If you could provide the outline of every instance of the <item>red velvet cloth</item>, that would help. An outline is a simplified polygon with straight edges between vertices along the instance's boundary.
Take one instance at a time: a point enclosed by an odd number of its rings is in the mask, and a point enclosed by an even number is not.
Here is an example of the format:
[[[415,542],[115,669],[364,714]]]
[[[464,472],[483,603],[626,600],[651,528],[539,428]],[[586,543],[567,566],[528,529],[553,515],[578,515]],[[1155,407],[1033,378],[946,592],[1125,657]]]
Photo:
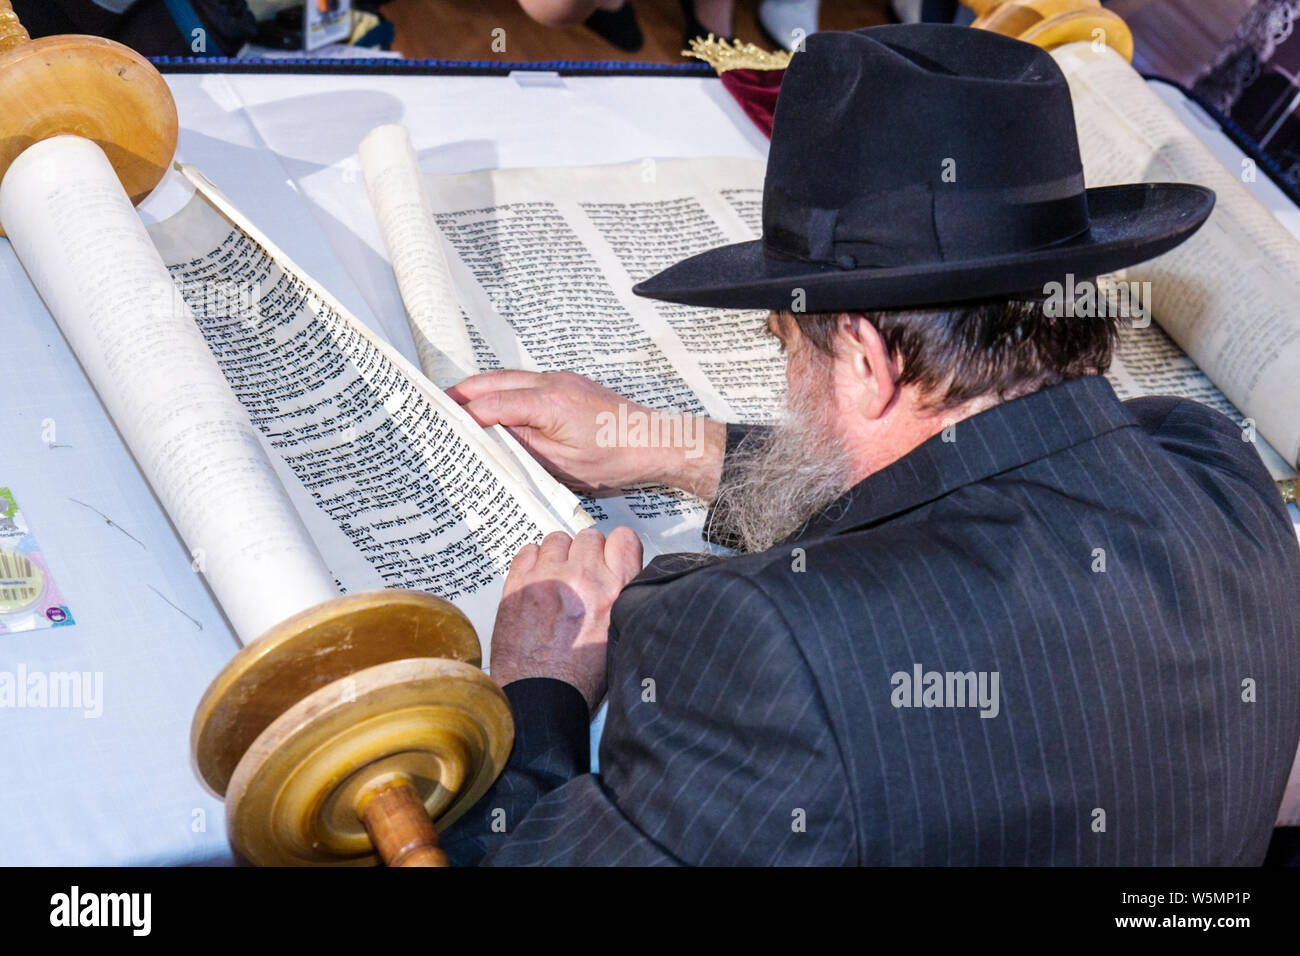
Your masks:
[[[723,85],[764,135],[770,139],[775,106],[784,70],[733,69],[723,72],[720,77]]]

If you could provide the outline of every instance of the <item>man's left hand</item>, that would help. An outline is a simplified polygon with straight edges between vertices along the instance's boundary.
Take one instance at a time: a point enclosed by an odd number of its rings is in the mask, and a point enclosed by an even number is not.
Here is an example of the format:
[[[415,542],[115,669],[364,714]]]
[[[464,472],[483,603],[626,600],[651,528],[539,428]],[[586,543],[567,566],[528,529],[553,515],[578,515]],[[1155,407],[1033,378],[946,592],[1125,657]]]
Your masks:
[[[584,529],[574,538],[563,532],[549,534],[540,545],[528,544],[515,556],[506,579],[496,619],[491,646],[491,676],[501,686],[524,678],[547,677],[565,681],[580,690],[592,710],[604,695],[606,679],[606,652],[611,607],[621,591],[642,569],[642,545],[635,533],[621,526],[607,536],[592,528]]]

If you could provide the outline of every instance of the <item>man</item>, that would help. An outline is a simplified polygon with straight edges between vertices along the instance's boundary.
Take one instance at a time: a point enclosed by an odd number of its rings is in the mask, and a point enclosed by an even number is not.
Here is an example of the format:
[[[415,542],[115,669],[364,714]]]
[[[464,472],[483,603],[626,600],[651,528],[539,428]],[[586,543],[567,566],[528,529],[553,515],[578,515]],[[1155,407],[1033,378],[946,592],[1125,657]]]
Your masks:
[[[1187,238],[1209,215],[1213,195],[1190,184],[1131,185],[1084,190],[1067,85],[1049,55],[1018,41],[960,27],[914,25],[812,35],[783,80],[764,189],[764,239],[696,255],[640,285],[637,292],[687,304],[766,308],[787,356],[788,418],[769,431],[704,424],[708,451],[597,448],[595,421],[624,400],[577,375],[508,371],[473,377],[452,391],[479,422],[505,424],[554,472],[590,492],[659,480],[713,500],[709,532],[739,546],[737,557],[667,556],[640,571],[641,547],[628,529],[553,536],[520,552],[510,570],[493,635],[492,674],[513,702],[518,736],[510,764],[495,788],[447,837],[453,858],[508,864],[1258,864],[1263,858],[1300,731],[1300,628],[1291,598],[1300,552],[1282,501],[1252,446],[1229,420],[1193,402],[1158,397],[1120,403],[1103,377],[1115,339],[1115,320],[1060,315],[1036,299],[1067,274],[1091,277],[1158,255]],[[608,692],[599,776],[588,773],[587,719]]]

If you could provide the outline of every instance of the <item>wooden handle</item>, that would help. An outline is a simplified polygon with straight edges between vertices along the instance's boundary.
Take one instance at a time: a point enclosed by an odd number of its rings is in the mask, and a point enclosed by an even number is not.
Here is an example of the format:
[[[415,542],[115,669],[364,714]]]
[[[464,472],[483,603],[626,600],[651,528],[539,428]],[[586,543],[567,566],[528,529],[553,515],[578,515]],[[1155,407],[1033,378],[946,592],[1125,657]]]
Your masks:
[[[30,36],[22,25],[12,7],[10,0],[0,0],[0,55],[29,40]]]
[[[362,790],[357,799],[357,811],[377,851],[388,867],[448,867],[447,857],[441,849],[436,831],[425,807],[410,778],[399,774],[389,776]]]

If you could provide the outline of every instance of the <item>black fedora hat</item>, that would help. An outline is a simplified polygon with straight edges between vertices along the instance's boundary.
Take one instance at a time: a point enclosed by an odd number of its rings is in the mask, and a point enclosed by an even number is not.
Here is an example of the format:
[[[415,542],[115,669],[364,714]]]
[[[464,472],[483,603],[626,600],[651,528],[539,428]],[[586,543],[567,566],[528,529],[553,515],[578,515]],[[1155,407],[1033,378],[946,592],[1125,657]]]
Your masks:
[[[633,287],[636,294],[686,304],[717,307],[824,310],[898,308],[1000,297],[1043,297],[1043,286],[1071,274],[1084,279],[1161,255],[1190,236],[1207,218],[1215,202],[1212,190],[1183,183],[1144,183],[1085,189],[1069,88],[1055,60],[1039,47],[986,31],[946,25],[912,24],[813,34],[793,58],[783,80],[775,112],[763,199],[763,239],[717,248],[684,260]]]

